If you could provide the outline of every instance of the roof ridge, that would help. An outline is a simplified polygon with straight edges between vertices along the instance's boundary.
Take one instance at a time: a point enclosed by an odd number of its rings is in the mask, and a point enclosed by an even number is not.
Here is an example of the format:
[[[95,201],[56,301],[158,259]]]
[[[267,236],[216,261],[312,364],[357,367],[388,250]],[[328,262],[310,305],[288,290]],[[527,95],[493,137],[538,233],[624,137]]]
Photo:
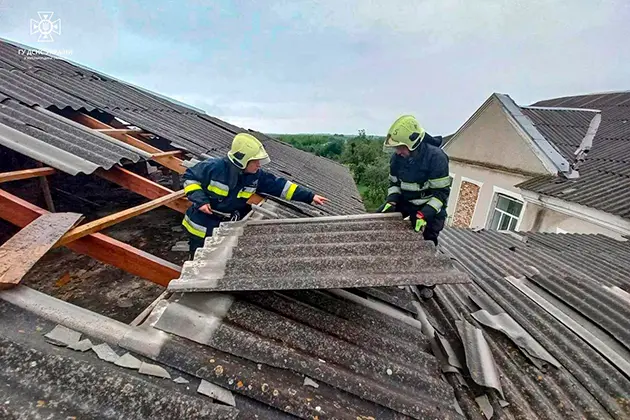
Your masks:
[[[603,95],[609,95],[626,93],[630,93],[630,90],[620,90],[614,91],[606,91],[587,93],[578,94],[555,97],[543,99],[535,102],[535,103],[544,102],[555,100],[559,100],[564,99],[580,97],[594,96]]]
[[[581,108],[565,107],[543,106],[535,106],[531,105],[533,106],[520,106],[521,109],[545,110],[556,111],[579,111],[590,112],[601,113],[602,111],[598,109]]]

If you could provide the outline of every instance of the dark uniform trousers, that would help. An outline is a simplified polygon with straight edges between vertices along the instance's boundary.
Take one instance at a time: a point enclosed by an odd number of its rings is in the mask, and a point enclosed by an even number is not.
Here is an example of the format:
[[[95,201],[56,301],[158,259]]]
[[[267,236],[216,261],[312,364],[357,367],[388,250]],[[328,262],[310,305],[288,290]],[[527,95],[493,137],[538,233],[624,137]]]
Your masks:
[[[437,246],[438,244],[438,238],[440,233],[443,229],[445,224],[445,219],[438,217],[428,221],[423,231],[423,239],[431,241]],[[409,216],[413,219],[419,209],[420,208],[404,201],[397,203],[395,207],[391,207],[387,212],[401,212],[404,218]],[[384,203],[377,211],[379,213],[383,212],[384,207],[388,203]]]

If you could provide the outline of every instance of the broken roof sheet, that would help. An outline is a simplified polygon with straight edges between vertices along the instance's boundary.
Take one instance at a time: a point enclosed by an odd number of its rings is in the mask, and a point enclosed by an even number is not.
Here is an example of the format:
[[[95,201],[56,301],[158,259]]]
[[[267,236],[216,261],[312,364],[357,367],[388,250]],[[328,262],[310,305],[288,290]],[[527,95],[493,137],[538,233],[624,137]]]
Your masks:
[[[19,52],[25,48],[0,40],[0,101],[7,101],[3,97],[22,102],[24,108],[40,106],[47,108],[53,106],[63,111],[67,106],[77,111],[82,108],[88,111],[101,110],[167,140],[174,146],[196,155],[223,156],[236,133],[250,132],[262,140],[273,161],[266,169],[278,176],[286,177],[317,192],[332,200],[329,204],[318,208],[304,204],[296,204],[307,215],[346,214],[361,213],[365,211],[360,195],[349,170],[336,162],[301,151],[263,134],[243,129],[209,116],[153,93],[60,59],[34,60]],[[91,169],[78,166],[77,157],[82,158],[83,154],[72,156],[51,150],[56,157],[49,165],[73,174]],[[41,153],[39,149],[48,147],[29,140],[33,144],[18,151],[36,159],[48,153]],[[111,165],[111,154],[99,156],[100,161],[94,157],[90,162],[97,165]],[[86,149],[86,143],[93,139],[87,138],[74,149]],[[76,139],[70,136],[62,136],[67,143],[74,143]],[[116,155],[116,163],[126,156]],[[17,147],[13,141],[9,147]]]
[[[214,293],[175,294],[167,301],[161,301],[141,326],[131,327],[98,315],[83,316],[86,311],[24,287],[0,293],[0,310],[15,317],[25,308],[89,335],[96,342],[105,340],[118,357],[127,352],[162,367],[174,378],[180,375],[190,379],[190,388],[197,387],[202,379],[232,395],[235,408],[247,418],[333,418],[346,419],[461,418],[457,412],[453,390],[441,375],[438,360],[430,354],[428,338],[422,334],[420,323],[411,317],[386,305],[354,295],[352,299],[333,291],[254,292],[229,295]],[[185,400],[190,393],[166,380],[160,380],[161,388],[169,391],[167,404]],[[20,340],[21,336],[12,329],[2,336],[10,342]],[[53,329],[54,323],[41,321],[40,325],[42,334]],[[116,405],[120,399],[112,385],[109,394]],[[91,356],[77,352],[69,356],[74,359]],[[50,388],[56,389],[60,385],[51,378]],[[33,334],[35,327],[18,325]],[[116,370],[112,364],[107,367],[115,374]],[[122,374],[129,371],[119,367]]]
[[[627,242],[619,242],[600,235],[542,234],[527,234],[525,242],[496,231],[475,232],[467,229],[446,229],[441,238],[441,245],[457,264],[471,274],[474,285],[441,285],[436,288],[436,298],[425,306],[428,313],[456,348],[461,339],[453,333],[456,323],[465,320],[482,329],[490,349],[468,344],[466,351],[473,352],[473,360],[494,360],[508,406],[503,403],[499,394],[482,390],[489,398],[490,410],[500,417],[511,414],[525,418],[581,418],[585,416],[622,419],[630,416],[630,348],[628,344],[630,325],[630,310],[623,297],[630,288],[628,277],[630,250]],[[462,408],[475,406],[480,392],[470,389],[457,393]],[[494,365],[480,362],[468,368],[479,371],[492,370]],[[528,334],[517,341],[514,321]],[[475,315],[482,311],[491,317],[498,316],[491,322]],[[536,341],[526,347],[525,337]],[[598,258],[603,254],[611,255],[610,259]]]
[[[585,126],[588,112],[567,110],[566,108],[577,108],[601,110],[602,120],[587,158],[580,168],[580,177],[576,179],[566,179],[562,177],[538,177],[518,185],[519,188],[574,202],[626,218],[630,218],[630,123],[630,92],[595,94],[553,99],[538,102],[533,106],[551,108],[558,107],[564,110],[523,110],[567,158],[577,147],[571,150],[578,141],[579,133]]]
[[[194,261],[185,262],[180,278],[169,283],[169,290],[190,291],[272,290],[291,289],[320,289],[417,284],[426,285],[468,282],[467,276],[455,269],[447,257],[437,254],[432,243],[426,241],[409,227],[409,223],[402,220],[399,214],[388,215],[375,214],[334,218],[323,218],[272,220],[225,223],[213,232],[213,237],[207,239],[205,247],[197,252]]]
[[[70,174],[75,175],[79,173],[90,174],[99,168],[109,169],[116,164],[127,162],[137,162],[149,156],[148,154],[102,134],[95,132],[63,118],[24,105],[12,99],[7,99],[0,103],[0,144],[25,155]]]
[[[126,353],[167,370],[172,378],[184,376],[195,390],[203,380],[214,386],[209,394],[220,391],[247,418],[314,418],[472,418],[580,419],[584,418],[625,419],[630,415],[630,379],[624,371],[624,361],[630,360],[627,348],[629,309],[622,304],[630,286],[622,274],[603,279],[602,269],[614,274],[628,269],[629,243],[595,235],[530,234],[524,241],[503,233],[446,228],[443,232],[440,247],[471,275],[474,283],[437,285],[434,299],[419,301],[408,287],[368,288],[345,290],[296,290],[223,293],[175,293],[170,299],[159,302],[141,326],[133,328],[23,287],[0,293],[0,311],[4,304],[12,317],[23,308],[88,335],[95,344],[106,341],[119,357]],[[170,400],[179,401],[188,395],[167,380],[161,380]],[[6,326],[5,340],[16,342],[22,335]],[[52,330],[54,324],[36,323],[46,327],[39,335]],[[261,221],[260,226],[274,227],[274,220]],[[611,259],[595,259],[596,254],[607,254]]]

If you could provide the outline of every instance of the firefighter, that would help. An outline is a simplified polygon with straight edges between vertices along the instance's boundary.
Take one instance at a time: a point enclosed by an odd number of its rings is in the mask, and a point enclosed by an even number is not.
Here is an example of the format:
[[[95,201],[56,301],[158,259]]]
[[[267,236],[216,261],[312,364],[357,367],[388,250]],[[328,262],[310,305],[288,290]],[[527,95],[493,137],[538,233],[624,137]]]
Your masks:
[[[430,240],[437,246],[439,233],[443,229],[447,215],[446,206],[450,192],[452,180],[449,174],[449,163],[447,155],[440,149],[441,137],[432,137],[421,127],[416,119],[410,115],[404,115],[397,119],[388,131],[384,146],[390,148],[395,148],[395,152],[392,156],[390,163],[389,187],[386,202],[379,208],[379,212],[401,212],[405,218],[409,215],[414,231],[422,233],[425,240]]]
[[[188,232],[191,259],[199,247],[203,247],[205,237],[212,236],[212,232],[225,218],[213,213],[213,210],[232,215],[233,220],[239,219],[247,210],[247,201],[254,193],[259,192],[290,200],[321,205],[327,202],[326,198],[315,194],[308,189],[282,178],[278,178],[260,168],[271,161],[261,142],[250,134],[242,133],[234,137],[231,148],[226,157],[205,160],[186,170],[184,174],[184,189],[187,197],[192,203],[186,213],[182,223]]]

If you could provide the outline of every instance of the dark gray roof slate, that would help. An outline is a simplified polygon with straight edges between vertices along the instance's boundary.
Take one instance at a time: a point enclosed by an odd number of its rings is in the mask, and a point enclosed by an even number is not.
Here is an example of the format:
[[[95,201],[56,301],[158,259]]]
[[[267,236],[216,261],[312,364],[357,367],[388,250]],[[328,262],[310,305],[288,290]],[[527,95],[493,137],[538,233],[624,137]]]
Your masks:
[[[185,262],[180,279],[172,281],[169,286],[170,290],[189,291],[269,290],[292,289],[320,289],[418,284],[427,285],[466,282],[466,277],[453,267],[449,259],[436,253],[435,248],[410,228],[408,222],[387,216],[373,215],[372,219],[346,217],[341,221],[313,218],[307,223],[293,223],[289,220],[281,220],[259,225],[255,222],[226,224],[215,230],[213,238],[206,240],[206,247],[198,252],[194,261]],[[357,249],[361,249],[364,253],[357,255]],[[232,255],[227,261],[226,255]]]
[[[545,107],[579,108],[601,110],[602,120],[593,142],[593,146],[580,170],[580,177],[576,179],[543,176],[534,178],[518,185],[519,188],[577,203],[604,211],[627,219],[630,218],[630,92],[595,94],[553,99],[537,102],[534,106]],[[587,119],[593,112],[564,110],[537,110],[524,107],[523,112],[533,121],[536,126],[567,158],[571,158],[588,126]]]
[[[80,173],[89,174],[99,168],[109,169],[116,164],[127,162],[138,162],[144,157],[140,151],[136,152],[120,145],[104,136],[93,133],[86,129],[79,128],[71,123],[51,116],[13,100],[9,99],[0,103],[0,122],[4,128],[0,128],[0,144],[36,159],[73,175]]]
[[[612,288],[629,291],[630,248],[627,243],[598,235],[586,235],[526,233],[527,241],[521,241],[509,235],[493,231],[474,232],[468,229],[449,229],[443,232],[441,246],[446,253],[454,258],[456,265],[471,274],[473,285],[440,285],[435,288],[436,298],[426,306],[428,313],[438,320],[442,330],[452,332],[456,322],[464,319],[482,329],[490,348],[489,352],[473,346],[470,350],[495,360],[508,406],[502,408],[498,394],[489,394],[495,415],[521,416],[525,418],[580,418],[585,416],[622,419],[630,415],[630,377],[624,364],[630,359],[628,340],[630,312],[627,304]],[[503,313],[511,317],[562,366],[558,369],[527,353],[502,333],[480,324],[470,315],[482,308],[493,314]],[[469,390],[457,394],[461,407],[471,406],[479,393]],[[449,339],[456,347],[460,337],[447,333]],[[534,297],[547,305],[546,310],[534,301]],[[477,364],[474,369],[488,369],[488,366]],[[563,322],[576,322],[577,328]]]
[[[221,293],[178,293],[157,305],[142,326],[119,333],[125,339],[109,342],[119,355],[129,351],[141,358],[144,353],[174,376],[184,375],[195,387],[200,378],[233,392],[238,412],[261,418],[372,418],[385,419],[420,418],[484,418],[481,409],[494,411],[494,418],[561,419],[626,419],[630,413],[630,378],[623,370],[623,360],[630,360],[628,337],[630,313],[623,296],[629,296],[630,248],[628,243],[597,235],[525,234],[526,241],[498,232],[447,228],[442,232],[440,250],[471,276],[473,283],[436,285],[434,299],[418,300],[410,287],[365,288],[346,290],[294,290]],[[376,229],[391,227],[396,234],[404,233],[403,227],[362,216],[357,220],[347,217],[338,223],[364,229],[371,222]],[[301,228],[316,236],[336,223],[330,219],[320,225],[304,218],[287,224],[297,235]],[[275,220],[261,220],[249,237],[264,236],[265,227],[282,234]],[[329,253],[351,257],[359,253],[349,244],[336,244]],[[297,245],[297,253],[324,252],[319,243]],[[76,316],[65,315],[63,307],[55,303],[52,315],[80,324]],[[259,245],[250,250],[244,248],[233,254],[235,258],[259,254],[263,248]],[[2,332],[6,340],[18,339],[11,323],[5,323]],[[494,318],[494,323],[479,323],[481,311]],[[180,389],[174,387],[167,398],[181,401]],[[31,294],[28,300],[39,310],[45,305]],[[602,341],[598,344],[578,330],[579,326]],[[561,313],[578,323],[576,328],[561,320]],[[398,244],[401,250],[415,249],[411,241]],[[465,347],[457,325],[467,328]],[[13,306],[0,302],[10,314],[18,313]],[[551,306],[543,307],[528,292]],[[389,256],[396,247],[391,243],[386,250]],[[366,243],[356,242],[355,248],[364,249]],[[406,257],[423,254],[403,251]],[[275,248],[263,256],[273,258]],[[495,328],[519,335],[511,337]],[[503,396],[492,388],[500,386]],[[17,301],[13,290],[10,301]]]

